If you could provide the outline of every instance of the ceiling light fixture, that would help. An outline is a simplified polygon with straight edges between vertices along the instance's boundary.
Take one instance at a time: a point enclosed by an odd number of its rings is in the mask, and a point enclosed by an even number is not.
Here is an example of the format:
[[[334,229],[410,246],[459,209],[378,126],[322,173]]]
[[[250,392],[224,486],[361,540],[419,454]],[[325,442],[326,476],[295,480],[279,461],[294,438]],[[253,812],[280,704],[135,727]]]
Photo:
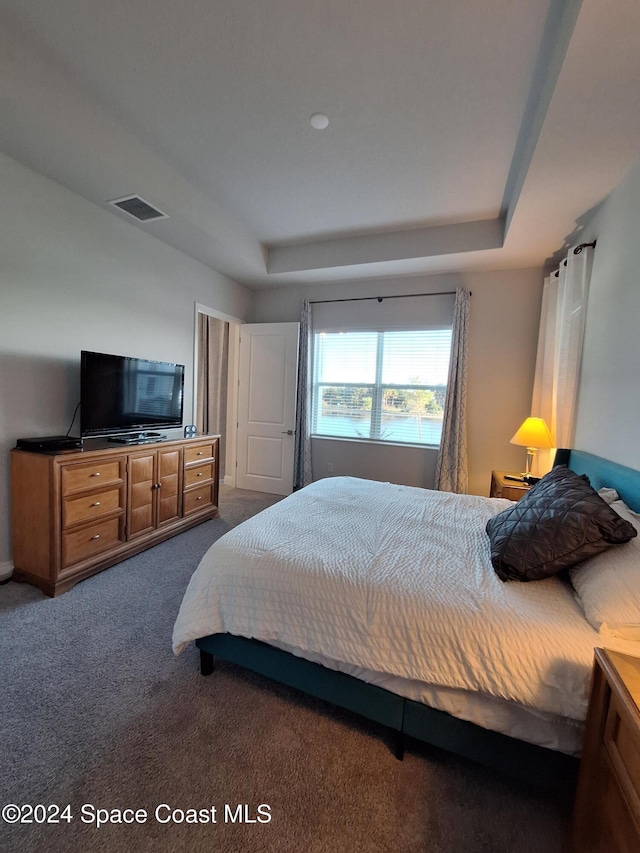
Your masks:
[[[329,122],[329,118],[324,114],[318,112],[311,115],[309,120],[312,127],[319,130],[324,129],[328,126]]]

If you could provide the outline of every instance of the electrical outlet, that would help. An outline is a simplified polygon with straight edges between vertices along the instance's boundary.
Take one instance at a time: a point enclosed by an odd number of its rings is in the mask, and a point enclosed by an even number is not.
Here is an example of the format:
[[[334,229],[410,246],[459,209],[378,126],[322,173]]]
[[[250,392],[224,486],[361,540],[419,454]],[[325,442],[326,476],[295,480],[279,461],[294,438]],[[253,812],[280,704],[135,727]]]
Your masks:
[[[330,461],[327,465],[327,472],[329,473],[333,473],[333,463],[331,462]]]

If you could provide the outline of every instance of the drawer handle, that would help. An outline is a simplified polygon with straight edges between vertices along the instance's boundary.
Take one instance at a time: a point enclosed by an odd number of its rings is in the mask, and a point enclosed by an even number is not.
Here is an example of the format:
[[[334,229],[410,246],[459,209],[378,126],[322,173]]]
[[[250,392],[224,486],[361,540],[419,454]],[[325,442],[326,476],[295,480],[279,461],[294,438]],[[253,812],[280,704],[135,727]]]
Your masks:
[[[202,496],[197,496],[196,500],[198,501],[202,500]]]
[[[100,538],[100,534],[96,534],[90,538],[93,540],[96,540]]]
[[[201,477],[203,476],[203,472],[198,472],[197,475],[197,477]]]
[[[97,501],[93,503],[92,502],[91,506],[96,507],[101,505],[101,502],[99,501]]]
[[[204,451],[200,450],[202,451],[198,451],[197,454],[198,456],[202,456],[204,453]]]
[[[100,476],[100,472],[96,472],[89,475],[92,477],[98,477]]]

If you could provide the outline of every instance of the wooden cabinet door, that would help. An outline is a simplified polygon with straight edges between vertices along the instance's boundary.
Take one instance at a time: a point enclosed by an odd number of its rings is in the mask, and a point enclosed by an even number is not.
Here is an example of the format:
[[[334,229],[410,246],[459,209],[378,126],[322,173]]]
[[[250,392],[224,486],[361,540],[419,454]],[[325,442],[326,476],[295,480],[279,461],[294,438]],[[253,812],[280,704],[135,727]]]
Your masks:
[[[152,531],[156,528],[156,503],[155,499],[157,478],[156,477],[156,458],[157,452],[153,450],[129,455],[128,470],[128,505],[127,538],[130,539]]]
[[[181,497],[182,449],[175,449],[157,450],[158,481],[159,487],[157,491],[158,509],[157,507],[157,526],[179,519],[181,515]]]
[[[173,447],[130,454],[129,461],[128,492],[128,540],[151,532],[161,526],[180,519],[181,515],[182,465],[182,449]]]

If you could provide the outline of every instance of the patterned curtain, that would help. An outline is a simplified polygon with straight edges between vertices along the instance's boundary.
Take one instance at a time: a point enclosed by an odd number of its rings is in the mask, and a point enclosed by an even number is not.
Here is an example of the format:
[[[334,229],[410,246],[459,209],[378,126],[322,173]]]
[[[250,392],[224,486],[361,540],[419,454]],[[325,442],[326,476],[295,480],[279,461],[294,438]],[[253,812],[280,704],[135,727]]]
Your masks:
[[[198,369],[196,423],[199,434],[220,434],[220,479],[224,478],[225,449],[227,406],[227,379],[228,365],[229,323],[220,319],[203,313],[198,313]]]
[[[310,361],[311,351],[310,339],[311,331],[311,307],[309,301],[305,298],[302,309],[300,324],[296,418],[294,461],[294,491],[312,482],[310,427],[311,419],[310,415],[311,395],[310,381],[311,375]]]
[[[451,352],[441,440],[436,469],[435,488],[440,490],[466,494],[468,483],[467,458],[466,410],[467,348],[470,293],[465,289],[457,289],[454,310]]]

